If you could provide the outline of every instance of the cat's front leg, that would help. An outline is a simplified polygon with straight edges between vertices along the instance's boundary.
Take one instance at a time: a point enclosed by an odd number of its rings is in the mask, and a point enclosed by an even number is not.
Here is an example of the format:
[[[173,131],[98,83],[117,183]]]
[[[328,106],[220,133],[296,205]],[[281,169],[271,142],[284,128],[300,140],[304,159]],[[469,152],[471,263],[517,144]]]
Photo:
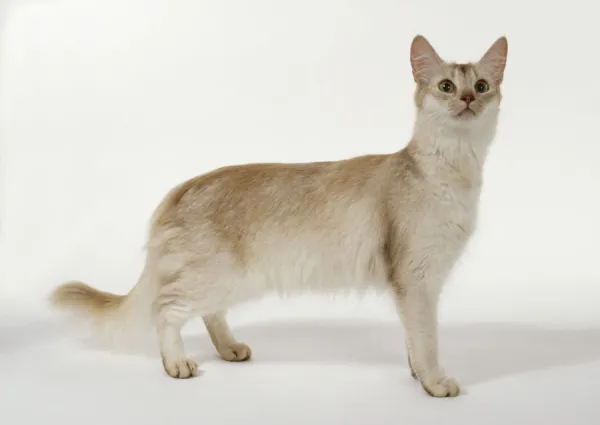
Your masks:
[[[424,279],[422,274],[404,272],[403,279],[395,283],[397,298],[397,307],[405,330],[407,347],[411,371],[421,383],[426,392],[433,397],[456,397],[460,392],[460,388],[456,380],[446,375],[439,363],[438,354],[437,307],[440,289],[438,282]]]

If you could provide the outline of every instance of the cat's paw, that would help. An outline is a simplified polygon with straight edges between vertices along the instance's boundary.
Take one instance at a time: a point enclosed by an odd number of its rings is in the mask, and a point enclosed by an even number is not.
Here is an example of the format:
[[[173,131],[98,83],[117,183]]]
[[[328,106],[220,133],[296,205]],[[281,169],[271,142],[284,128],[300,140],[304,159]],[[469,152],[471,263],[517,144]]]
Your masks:
[[[433,397],[437,397],[441,398],[446,397],[457,397],[460,393],[460,387],[457,381],[450,377],[444,377],[429,383],[423,383],[423,387],[428,394]]]
[[[251,348],[246,344],[238,342],[225,346],[219,347],[218,351],[220,355],[224,360],[234,362],[238,362],[245,361],[251,359],[252,353]]]
[[[165,370],[170,377],[181,379],[185,379],[193,377],[197,375],[198,371],[198,367],[196,362],[190,359],[184,359],[173,361],[163,359],[163,365]]]

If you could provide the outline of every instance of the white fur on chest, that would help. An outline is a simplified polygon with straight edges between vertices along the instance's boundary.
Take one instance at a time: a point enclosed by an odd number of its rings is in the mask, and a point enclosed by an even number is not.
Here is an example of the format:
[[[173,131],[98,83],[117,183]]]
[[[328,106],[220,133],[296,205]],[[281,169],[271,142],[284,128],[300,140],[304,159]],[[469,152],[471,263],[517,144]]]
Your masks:
[[[478,190],[456,187],[444,182],[436,182],[434,186],[428,185],[427,194],[421,204],[421,208],[414,211],[407,223],[408,231],[410,235],[406,241],[405,255],[399,270],[400,279],[403,283],[414,282],[427,285],[435,292],[439,291],[450,271],[462,253],[475,228],[477,213],[477,206]]]
[[[417,217],[417,226],[425,238],[437,236],[456,240],[458,242],[470,236],[474,230],[476,224],[479,187],[468,188],[442,181],[437,181],[429,185],[428,193],[423,204],[423,209]]]
[[[410,236],[407,241],[407,254],[404,260],[406,279],[414,279],[439,287],[463,251],[476,226],[478,202],[481,188],[481,171],[480,160],[472,148],[473,141],[450,138],[442,138],[428,145],[437,147],[436,151],[425,154],[420,158],[425,174],[425,178],[417,182],[412,190],[421,194],[420,201],[406,223]]]

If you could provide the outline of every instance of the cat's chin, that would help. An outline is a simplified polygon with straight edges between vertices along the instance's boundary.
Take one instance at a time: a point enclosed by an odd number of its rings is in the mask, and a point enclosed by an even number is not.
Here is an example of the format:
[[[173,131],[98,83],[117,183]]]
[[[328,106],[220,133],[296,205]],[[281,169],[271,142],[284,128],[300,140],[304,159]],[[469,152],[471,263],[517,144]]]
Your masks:
[[[477,115],[473,110],[469,109],[464,109],[456,115],[456,118],[460,120],[470,120],[475,119]]]

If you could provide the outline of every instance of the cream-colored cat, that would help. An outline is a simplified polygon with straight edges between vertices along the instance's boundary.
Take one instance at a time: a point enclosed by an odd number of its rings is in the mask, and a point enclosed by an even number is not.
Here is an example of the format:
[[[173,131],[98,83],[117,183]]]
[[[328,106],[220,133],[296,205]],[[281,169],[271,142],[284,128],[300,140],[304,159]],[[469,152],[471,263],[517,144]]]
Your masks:
[[[181,335],[182,326],[193,317],[202,316],[215,347],[225,360],[242,361],[251,358],[251,348],[235,339],[226,322],[226,309],[271,291],[289,293],[300,291],[339,291],[372,287],[392,292],[406,333],[406,343],[411,371],[429,394],[436,397],[457,396],[460,388],[456,381],[445,373],[438,361],[436,308],[444,281],[475,228],[484,160],[496,130],[507,51],[507,38],[499,38],[476,64],[445,63],[423,36],[416,36],[412,43],[410,56],[416,87],[415,103],[418,111],[412,139],[405,149],[388,155],[370,155],[340,161],[299,164],[254,164],[222,168],[182,183],[167,195],[153,215],[147,249],[147,261],[139,282],[126,297],[99,291],[77,281],[58,286],[53,295],[54,304],[82,310],[102,324],[111,323],[125,326],[128,320],[147,317],[156,324],[164,369],[174,378],[187,378],[197,374],[197,364],[186,356]]]

